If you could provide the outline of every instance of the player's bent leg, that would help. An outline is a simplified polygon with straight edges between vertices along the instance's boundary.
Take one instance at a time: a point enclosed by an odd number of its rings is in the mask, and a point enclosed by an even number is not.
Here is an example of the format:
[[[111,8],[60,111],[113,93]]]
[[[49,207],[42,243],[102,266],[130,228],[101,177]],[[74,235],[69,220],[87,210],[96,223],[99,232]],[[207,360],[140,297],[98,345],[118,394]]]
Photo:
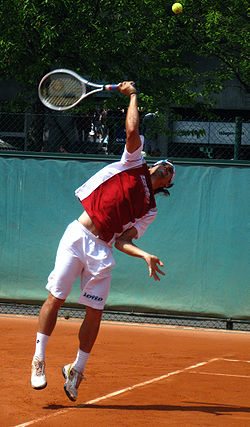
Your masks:
[[[47,386],[47,382],[45,372],[45,349],[48,340],[55,326],[57,318],[58,311],[64,301],[55,297],[50,293],[48,297],[44,303],[41,309],[39,317],[38,330],[35,353],[32,361],[31,370],[31,385],[33,389],[39,390],[43,389]]]
[[[85,318],[80,328],[79,333],[79,347],[78,356],[76,360],[72,363],[64,366],[62,370],[63,375],[66,380],[64,387],[65,392],[69,399],[73,401],[77,401],[78,389],[83,378],[83,374],[88,357],[97,337],[100,325],[103,310],[99,310],[86,306],[86,313]],[[83,354],[82,360],[79,360],[79,352]]]
[[[60,299],[56,297],[55,297],[50,293],[47,299],[44,303],[41,309],[39,317],[38,326],[38,332],[42,333],[46,335],[50,336],[54,329],[57,319],[58,311],[63,304],[65,300],[66,299]]]
[[[89,354],[94,344],[98,334],[101,320],[102,316],[103,310],[93,308],[89,306],[86,306],[86,312],[84,320],[80,328],[78,336],[79,338],[79,348],[83,351]]]

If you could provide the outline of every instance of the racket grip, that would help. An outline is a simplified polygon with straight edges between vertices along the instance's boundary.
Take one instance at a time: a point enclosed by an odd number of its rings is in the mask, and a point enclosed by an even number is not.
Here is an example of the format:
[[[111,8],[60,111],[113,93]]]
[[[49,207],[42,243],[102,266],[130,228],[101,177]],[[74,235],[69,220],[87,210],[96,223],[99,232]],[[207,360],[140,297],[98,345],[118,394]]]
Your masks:
[[[105,90],[108,91],[114,91],[118,90],[118,84],[107,84],[109,85],[105,85]]]

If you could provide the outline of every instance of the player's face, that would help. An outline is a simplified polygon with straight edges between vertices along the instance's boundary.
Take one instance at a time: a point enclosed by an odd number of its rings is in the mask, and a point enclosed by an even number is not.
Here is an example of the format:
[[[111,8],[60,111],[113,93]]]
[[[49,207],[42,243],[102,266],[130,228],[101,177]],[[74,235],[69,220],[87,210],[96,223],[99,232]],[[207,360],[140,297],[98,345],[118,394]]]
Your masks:
[[[165,187],[167,188],[170,185],[172,177],[172,173],[169,171],[169,167],[166,163],[162,163],[160,164],[149,168],[150,173],[153,186],[154,189]]]

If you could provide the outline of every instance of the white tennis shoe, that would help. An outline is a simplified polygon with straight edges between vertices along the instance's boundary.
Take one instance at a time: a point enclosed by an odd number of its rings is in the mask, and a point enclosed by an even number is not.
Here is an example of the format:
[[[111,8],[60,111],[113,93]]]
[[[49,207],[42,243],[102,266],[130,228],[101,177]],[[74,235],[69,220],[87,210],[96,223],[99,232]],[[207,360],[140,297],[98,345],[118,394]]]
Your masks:
[[[64,389],[66,394],[71,401],[75,401],[77,400],[78,388],[83,378],[85,379],[83,375],[79,372],[74,369],[74,365],[73,364],[70,364],[63,366],[62,371],[63,375],[66,380],[65,384],[64,385]]]
[[[45,361],[42,361],[37,358],[34,358],[32,362],[31,371],[31,384],[32,388],[39,390],[40,389],[44,389],[47,385],[47,383],[45,373]]]

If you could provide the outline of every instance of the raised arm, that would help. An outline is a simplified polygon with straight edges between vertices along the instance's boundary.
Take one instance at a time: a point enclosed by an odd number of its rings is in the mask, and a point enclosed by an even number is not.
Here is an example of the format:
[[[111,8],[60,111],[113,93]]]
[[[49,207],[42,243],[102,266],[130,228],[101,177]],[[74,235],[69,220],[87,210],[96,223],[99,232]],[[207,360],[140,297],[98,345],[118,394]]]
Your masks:
[[[129,153],[133,153],[137,149],[140,147],[141,143],[139,132],[139,115],[138,111],[137,98],[136,89],[133,84],[133,82],[124,82],[119,84],[119,91],[125,95],[130,97],[130,101],[127,113],[125,127],[126,125],[126,148]]]

